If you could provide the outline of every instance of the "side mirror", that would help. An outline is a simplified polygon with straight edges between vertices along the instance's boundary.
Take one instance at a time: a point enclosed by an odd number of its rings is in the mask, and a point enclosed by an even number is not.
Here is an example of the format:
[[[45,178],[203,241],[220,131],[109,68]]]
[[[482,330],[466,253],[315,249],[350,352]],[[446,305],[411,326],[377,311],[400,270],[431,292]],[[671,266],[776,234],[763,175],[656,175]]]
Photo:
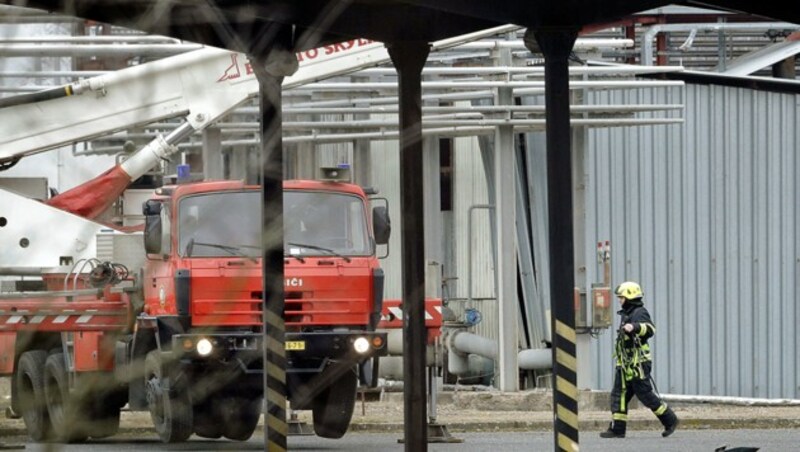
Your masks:
[[[387,206],[377,206],[373,208],[373,227],[376,243],[381,245],[388,244],[391,232],[391,224]]]
[[[162,222],[159,214],[151,214],[145,216],[144,244],[145,250],[147,254],[161,254],[162,248]]]
[[[148,216],[157,216],[161,213],[162,207],[162,202],[154,200],[147,200],[142,204],[143,211],[143,215]]]

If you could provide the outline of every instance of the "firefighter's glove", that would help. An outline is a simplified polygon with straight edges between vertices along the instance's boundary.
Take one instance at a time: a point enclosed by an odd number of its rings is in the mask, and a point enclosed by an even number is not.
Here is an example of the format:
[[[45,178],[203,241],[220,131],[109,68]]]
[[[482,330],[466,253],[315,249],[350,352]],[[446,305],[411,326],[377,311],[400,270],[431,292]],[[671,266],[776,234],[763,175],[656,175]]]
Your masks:
[[[634,330],[634,325],[630,323],[625,323],[622,328],[625,333],[629,334],[633,332]]]

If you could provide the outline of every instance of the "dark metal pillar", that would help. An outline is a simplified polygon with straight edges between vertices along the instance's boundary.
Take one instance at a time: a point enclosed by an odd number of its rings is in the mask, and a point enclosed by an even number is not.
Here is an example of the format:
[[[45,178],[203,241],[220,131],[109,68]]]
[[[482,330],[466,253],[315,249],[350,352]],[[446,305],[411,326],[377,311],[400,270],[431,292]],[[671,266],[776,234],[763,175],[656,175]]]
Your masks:
[[[537,44],[545,57],[545,82],[548,201],[549,253],[551,291],[551,327],[553,358],[553,386],[555,430],[555,450],[578,451],[578,403],[575,316],[573,297],[575,281],[574,274],[574,261],[571,152],[568,57],[577,37],[577,29],[569,28],[526,31],[525,41],[529,49]]]
[[[264,447],[267,452],[286,452],[288,427],[286,417],[287,394],[286,373],[284,304],[283,197],[283,172],[281,94],[281,86],[285,73],[274,68],[276,59],[286,59],[285,50],[273,49],[268,55],[251,56],[254,72],[259,82],[261,121],[261,174],[262,214],[262,262],[264,350],[264,395],[266,402]]]
[[[424,297],[425,291],[424,221],[423,184],[421,72],[430,50],[429,45],[423,42],[398,42],[386,46],[398,74],[399,92],[400,127],[401,229],[403,324],[404,378],[404,442],[406,451],[423,452],[427,450],[426,376],[426,342],[427,334],[424,321],[425,313]]]

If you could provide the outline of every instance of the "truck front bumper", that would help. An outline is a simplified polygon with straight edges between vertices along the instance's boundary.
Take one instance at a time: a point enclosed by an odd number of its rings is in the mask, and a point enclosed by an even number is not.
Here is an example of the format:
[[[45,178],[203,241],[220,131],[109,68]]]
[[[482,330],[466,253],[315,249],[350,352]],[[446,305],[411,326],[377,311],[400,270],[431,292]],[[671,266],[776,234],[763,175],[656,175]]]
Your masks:
[[[313,371],[305,363],[317,362],[313,367],[323,366],[327,361],[351,361],[355,364],[376,356],[385,356],[387,352],[387,334],[380,332],[357,332],[347,331],[337,332],[323,331],[319,332],[286,332],[284,346],[288,372],[299,371]],[[262,367],[264,336],[260,333],[213,333],[200,333],[178,334],[172,337],[172,350],[179,353],[184,363],[206,364],[238,362],[248,373],[253,371],[260,372]],[[300,364],[296,369],[295,364]]]

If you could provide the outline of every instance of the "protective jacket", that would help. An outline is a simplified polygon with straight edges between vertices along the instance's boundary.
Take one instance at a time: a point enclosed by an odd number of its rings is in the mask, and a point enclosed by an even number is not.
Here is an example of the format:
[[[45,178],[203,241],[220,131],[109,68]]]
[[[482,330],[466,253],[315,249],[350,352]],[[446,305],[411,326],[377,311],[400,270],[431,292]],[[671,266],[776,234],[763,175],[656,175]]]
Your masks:
[[[643,378],[643,375],[636,375],[641,372],[640,365],[646,362],[650,362],[652,358],[648,341],[655,333],[655,327],[649,313],[640,299],[627,300],[618,313],[621,317],[617,340],[616,353],[616,366],[625,368],[627,379],[635,377]],[[629,323],[633,325],[633,330],[627,334],[622,327]]]

